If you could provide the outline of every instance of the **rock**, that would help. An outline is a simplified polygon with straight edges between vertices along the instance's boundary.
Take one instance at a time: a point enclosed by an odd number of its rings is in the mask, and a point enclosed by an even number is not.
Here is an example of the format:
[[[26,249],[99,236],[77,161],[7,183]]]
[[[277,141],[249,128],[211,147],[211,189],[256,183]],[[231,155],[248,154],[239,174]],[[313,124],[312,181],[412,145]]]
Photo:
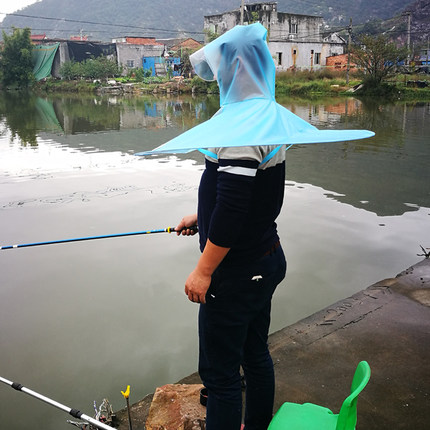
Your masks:
[[[206,411],[205,407],[200,404],[200,391],[203,385],[199,384],[188,385],[186,384],[170,384],[157,388],[152,401],[148,417],[146,423],[146,430],[205,430],[205,421]]]

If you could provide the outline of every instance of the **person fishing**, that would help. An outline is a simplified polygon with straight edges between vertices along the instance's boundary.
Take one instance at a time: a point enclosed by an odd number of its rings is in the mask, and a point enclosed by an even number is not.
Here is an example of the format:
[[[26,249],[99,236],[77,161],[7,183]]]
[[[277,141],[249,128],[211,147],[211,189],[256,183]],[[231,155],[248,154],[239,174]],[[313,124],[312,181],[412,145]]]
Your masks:
[[[277,146],[246,146],[238,148],[226,147],[213,149],[213,153],[206,155],[205,168],[199,187],[198,213],[184,217],[175,229],[180,230],[198,224],[201,256],[185,283],[185,292],[191,302],[200,303],[199,318],[199,374],[208,392],[206,430],[237,430],[241,428],[242,409],[241,366],[246,380],[245,430],[262,430],[267,428],[272,417],[275,384],[273,366],[267,344],[270,321],[271,301],[275,289],[285,276],[286,262],[277,231],[275,220],[279,214],[283,203],[285,175],[285,150],[280,150],[268,161],[262,162]],[[260,64],[274,63],[267,50],[265,39],[266,31],[261,25],[240,28],[241,38],[225,38],[218,67],[213,71],[219,84],[221,97],[231,99],[235,102],[262,95],[259,86],[265,81],[255,82],[254,77],[265,75]],[[203,53],[196,53],[193,59],[197,58]],[[194,67],[199,74],[199,63]],[[182,234],[193,234],[185,229]]]
[[[275,382],[273,364],[267,345],[271,310],[271,300],[276,288],[285,276],[287,265],[275,222],[280,213],[284,197],[285,169],[285,150],[294,144],[343,141],[371,137],[374,133],[364,130],[319,130],[280,105],[275,100],[275,66],[266,42],[267,31],[259,22],[246,26],[236,26],[189,57],[196,73],[204,80],[217,80],[220,92],[220,109],[211,119],[193,128],[155,149],[137,155],[190,152],[197,149],[205,154],[205,168],[199,185],[197,212],[183,217],[175,229],[178,235],[193,235],[196,231],[191,227],[198,226],[201,255],[195,267],[185,282],[185,293],[190,301],[199,304],[199,375],[208,391],[206,423],[206,430],[240,430],[266,430],[272,418]],[[243,368],[246,383],[244,427],[242,423],[242,399],[240,367]]]
[[[267,343],[270,323],[271,301],[276,288],[285,276],[287,264],[277,230],[276,220],[281,210],[284,197],[285,167],[285,151],[294,144],[344,141],[371,137],[375,133],[365,130],[320,130],[298,117],[275,101],[275,66],[266,43],[267,31],[260,23],[247,26],[237,26],[192,55],[190,59],[197,74],[205,80],[217,80],[220,90],[220,109],[212,118],[153,150],[136,154],[140,155],[189,152],[197,149],[205,154],[205,167],[199,187],[197,213],[185,216],[175,228],[141,231],[111,235],[95,236],[3,246],[1,250],[124,236],[176,231],[178,235],[194,235],[198,227],[201,256],[185,283],[185,293],[192,302],[199,303],[199,374],[208,391],[206,430],[237,430],[241,429],[242,401],[240,367],[244,370],[246,384],[244,430],[266,430],[272,418],[275,382],[273,365]],[[77,418],[83,418],[93,424],[92,418],[1,377],[2,382],[53,405]],[[111,428],[95,420],[94,425],[103,428]]]

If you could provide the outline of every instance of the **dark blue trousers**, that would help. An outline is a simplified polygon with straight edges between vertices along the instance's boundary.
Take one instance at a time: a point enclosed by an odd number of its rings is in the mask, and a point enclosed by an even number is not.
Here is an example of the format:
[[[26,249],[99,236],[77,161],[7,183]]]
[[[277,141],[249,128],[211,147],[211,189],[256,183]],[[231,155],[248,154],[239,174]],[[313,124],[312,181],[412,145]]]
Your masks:
[[[206,430],[239,430],[241,425],[242,409],[242,398],[240,366],[243,368],[246,384],[245,430],[266,430],[272,418],[274,394],[274,373],[272,360],[269,353],[267,343],[270,322],[271,300],[276,287],[285,276],[286,262],[282,248],[278,247],[273,253],[245,266],[225,268],[221,265],[213,274],[211,285],[206,296],[206,304],[201,304],[199,314],[199,374],[208,391]]]

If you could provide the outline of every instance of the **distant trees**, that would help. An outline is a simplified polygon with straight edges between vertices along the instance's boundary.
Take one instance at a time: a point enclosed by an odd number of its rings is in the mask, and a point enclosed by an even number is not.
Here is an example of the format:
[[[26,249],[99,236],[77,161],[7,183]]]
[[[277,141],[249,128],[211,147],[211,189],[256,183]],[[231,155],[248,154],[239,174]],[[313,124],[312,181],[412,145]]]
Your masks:
[[[407,57],[407,49],[403,48],[399,48],[386,37],[382,35],[373,36],[369,35],[361,35],[352,50],[352,61],[356,64],[363,74],[363,85],[369,88],[374,88],[380,86],[386,78],[390,76]]]
[[[181,52],[181,62],[182,66],[181,71],[182,76],[187,77],[191,76],[193,69],[190,59],[190,55],[194,53],[195,51],[196,50],[187,49],[183,49]]]
[[[20,29],[14,27],[12,34],[8,36],[3,30],[3,35],[4,45],[1,51],[0,65],[1,81],[5,87],[14,87],[23,88],[27,87],[34,82],[32,55],[32,46],[30,36],[32,31],[28,28]]]
[[[212,42],[220,36],[215,30],[215,32],[209,29],[204,29],[205,37],[205,42],[208,43]]]
[[[69,61],[65,62],[60,68],[59,73],[62,78],[67,80],[82,79],[105,79],[118,76],[121,74],[121,69],[115,60],[111,60],[106,57],[101,56],[97,58],[92,58],[81,62]]]

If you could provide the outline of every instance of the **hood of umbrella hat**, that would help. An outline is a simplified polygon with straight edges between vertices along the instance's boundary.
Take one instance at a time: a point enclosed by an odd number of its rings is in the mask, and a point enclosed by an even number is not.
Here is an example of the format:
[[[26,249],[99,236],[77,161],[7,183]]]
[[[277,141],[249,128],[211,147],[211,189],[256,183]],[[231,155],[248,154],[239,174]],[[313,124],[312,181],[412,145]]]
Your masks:
[[[220,105],[242,101],[253,98],[267,98],[274,99],[275,89],[275,66],[266,42],[267,31],[259,22],[246,26],[236,26],[190,56],[190,60],[196,73],[204,80],[217,80],[220,91]]]

